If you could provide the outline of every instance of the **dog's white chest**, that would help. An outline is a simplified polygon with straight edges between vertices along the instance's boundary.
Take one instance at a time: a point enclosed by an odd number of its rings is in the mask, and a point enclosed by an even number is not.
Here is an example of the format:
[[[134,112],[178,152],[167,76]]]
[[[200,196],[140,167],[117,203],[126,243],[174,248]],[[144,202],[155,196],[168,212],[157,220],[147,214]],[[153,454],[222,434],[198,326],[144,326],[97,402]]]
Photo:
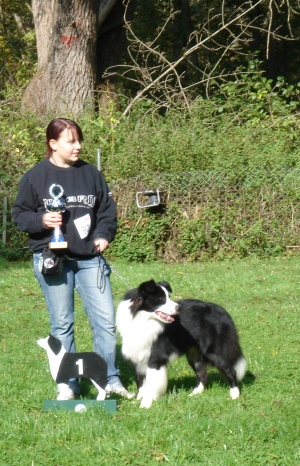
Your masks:
[[[146,370],[148,360],[150,355],[153,342],[163,330],[163,324],[155,319],[151,318],[150,312],[140,311],[135,318],[133,318],[129,309],[129,305],[130,301],[125,301],[119,304],[117,312],[117,328],[122,339],[122,352],[125,358],[130,360],[133,364],[138,365],[142,370],[143,366]]]

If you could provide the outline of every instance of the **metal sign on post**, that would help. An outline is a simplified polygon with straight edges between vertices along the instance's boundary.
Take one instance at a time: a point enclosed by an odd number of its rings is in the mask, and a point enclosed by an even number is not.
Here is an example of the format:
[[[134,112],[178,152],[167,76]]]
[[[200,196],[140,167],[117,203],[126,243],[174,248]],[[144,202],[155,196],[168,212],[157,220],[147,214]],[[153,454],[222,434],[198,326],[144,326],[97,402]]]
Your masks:
[[[138,208],[149,208],[157,206],[160,204],[160,194],[158,189],[154,190],[146,190],[140,191],[136,193],[136,203]]]

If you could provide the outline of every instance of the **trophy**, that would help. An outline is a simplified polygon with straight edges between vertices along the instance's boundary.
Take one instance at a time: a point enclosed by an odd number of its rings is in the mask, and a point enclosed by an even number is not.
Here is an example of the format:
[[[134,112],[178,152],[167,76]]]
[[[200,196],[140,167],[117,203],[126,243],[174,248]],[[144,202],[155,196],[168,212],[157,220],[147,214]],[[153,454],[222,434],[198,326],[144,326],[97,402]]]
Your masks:
[[[66,201],[62,198],[64,191],[61,185],[56,184],[52,184],[49,189],[49,193],[52,199],[47,201],[47,212],[58,212],[63,213],[65,210]],[[60,229],[60,227],[55,227],[54,232],[50,240],[49,245],[49,249],[59,249],[66,248],[68,246]]]

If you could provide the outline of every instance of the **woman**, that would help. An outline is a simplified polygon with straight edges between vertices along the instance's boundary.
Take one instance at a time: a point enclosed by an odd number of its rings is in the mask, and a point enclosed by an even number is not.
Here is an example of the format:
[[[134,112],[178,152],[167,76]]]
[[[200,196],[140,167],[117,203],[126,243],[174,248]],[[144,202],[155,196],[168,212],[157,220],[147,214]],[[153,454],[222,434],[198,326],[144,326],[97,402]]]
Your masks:
[[[20,182],[18,195],[13,207],[13,218],[18,228],[29,234],[29,246],[33,253],[34,272],[44,294],[50,318],[51,333],[60,339],[67,352],[75,352],[74,331],[74,288],[78,291],[81,298],[92,329],[94,351],[104,358],[108,367],[108,379],[107,392],[114,392],[129,398],[133,396],[122,386],[115,364],[116,350],[116,339],[113,302],[110,281],[110,269],[102,254],[108,247],[115,237],[117,224],[115,203],[102,174],[93,166],[79,159],[83,137],[80,127],[72,119],[56,118],[50,122],[46,130],[47,148],[45,159],[28,171],[23,177]],[[57,248],[56,256],[64,256],[62,272],[58,275],[46,275],[42,273],[43,253],[52,239],[54,229],[62,231],[66,249]],[[67,393],[61,394],[59,399],[72,399],[80,388],[77,380],[71,379]],[[53,198],[63,199],[64,209],[52,209]],[[52,252],[56,251],[56,246],[51,243],[53,247]]]

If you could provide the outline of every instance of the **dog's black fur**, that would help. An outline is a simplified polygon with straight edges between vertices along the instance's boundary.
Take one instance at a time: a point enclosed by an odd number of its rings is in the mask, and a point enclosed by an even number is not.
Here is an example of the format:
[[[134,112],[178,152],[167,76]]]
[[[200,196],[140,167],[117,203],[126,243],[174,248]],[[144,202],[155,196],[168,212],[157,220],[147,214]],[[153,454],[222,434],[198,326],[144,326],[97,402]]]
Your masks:
[[[189,363],[195,372],[197,379],[197,386],[191,394],[201,393],[207,385],[208,379],[206,367],[208,363],[219,369],[227,378],[230,388],[230,395],[233,400],[239,396],[237,382],[243,378],[246,368],[246,363],[239,342],[238,334],[233,320],[225,309],[217,304],[193,299],[183,299],[176,304],[170,300],[168,294],[171,290],[170,284],[164,282],[156,283],[152,280],[141,284],[138,288],[128,291],[117,309],[117,325],[122,338],[122,351],[125,357],[132,362],[135,369],[139,393],[138,397],[142,399],[141,407],[151,407],[152,402],[164,393],[166,389],[166,366],[172,360],[185,354]],[[166,318],[161,317],[166,312]]]

